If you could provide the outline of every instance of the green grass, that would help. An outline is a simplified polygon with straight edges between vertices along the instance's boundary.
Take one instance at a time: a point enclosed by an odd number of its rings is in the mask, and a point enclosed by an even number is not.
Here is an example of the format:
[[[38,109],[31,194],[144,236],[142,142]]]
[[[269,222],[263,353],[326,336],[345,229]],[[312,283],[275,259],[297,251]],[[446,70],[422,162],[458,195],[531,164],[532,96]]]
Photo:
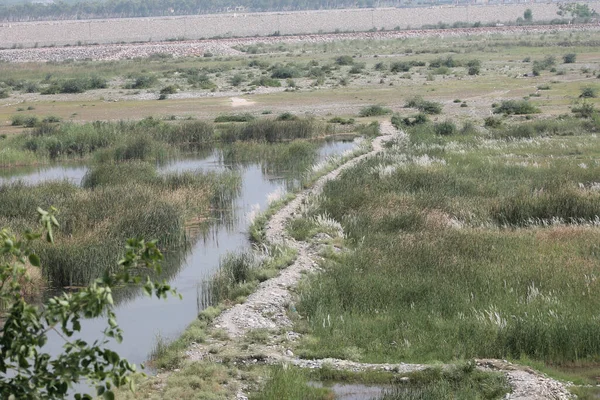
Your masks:
[[[179,368],[184,364],[185,352],[192,343],[204,343],[207,338],[207,320],[197,319],[191,323],[179,337],[173,341],[169,343],[159,336],[157,337],[155,345],[149,356],[152,368],[171,370]]]
[[[324,262],[324,272],[310,279],[302,289],[298,310],[309,319],[309,333],[298,353],[305,357],[337,357],[369,362],[420,361],[464,359],[473,357],[518,358],[525,356],[548,363],[597,362],[600,358],[600,337],[595,327],[595,311],[600,305],[594,293],[599,268],[597,251],[600,235],[595,226],[599,214],[600,194],[593,189],[600,169],[595,161],[600,149],[593,136],[581,129],[576,136],[562,136],[562,131],[574,129],[567,124],[542,138],[509,141],[491,140],[476,133],[445,137],[418,126],[409,129],[410,137],[392,147],[381,157],[371,159],[326,185],[322,198],[312,215],[327,214],[341,223],[347,236],[346,244],[354,250]],[[313,227],[292,221],[291,229],[304,238]]]
[[[280,270],[290,265],[296,257],[296,253],[293,249],[277,245],[273,245],[260,250],[250,250],[238,253],[229,253],[220,261],[219,268],[215,274],[203,283],[203,307],[214,306],[226,302],[241,302],[256,289],[259,283],[277,275]]]
[[[382,400],[435,399],[451,398],[470,399],[500,399],[511,390],[506,378],[502,374],[476,371],[472,362],[454,366],[447,369],[437,368],[431,368],[405,375],[406,380],[401,380],[399,376],[390,373],[374,371],[362,371],[358,372],[338,371],[326,366],[316,370],[303,370],[293,367],[271,367],[269,378],[261,391],[250,396],[251,399],[331,399],[333,394],[326,386],[329,383],[351,384],[356,383],[381,385],[385,390],[384,395],[378,398]],[[309,379],[326,383],[322,389],[309,384]]]
[[[261,392],[251,396],[250,399],[255,400],[278,400],[283,398],[293,400],[326,400],[331,398],[330,390],[323,388],[318,388],[309,385],[307,377],[299,370],[295,368],[286,368],[278,366],[272,368],[269,379]]]

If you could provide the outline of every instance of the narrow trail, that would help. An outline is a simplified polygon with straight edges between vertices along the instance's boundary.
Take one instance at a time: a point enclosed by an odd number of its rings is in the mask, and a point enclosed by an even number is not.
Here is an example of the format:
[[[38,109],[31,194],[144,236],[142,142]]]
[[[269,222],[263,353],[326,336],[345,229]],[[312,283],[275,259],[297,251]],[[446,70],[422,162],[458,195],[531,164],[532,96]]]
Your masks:
[[[389,121],[381,122],[381,135],[372,141],[372,151],[354,158],[318,179],[312,187],[300,193],[272,217],[267,226],[266,235],[268,241],[274,244],[281,243],[296,249],[298,253],[295,262],[276,277],[263,282],[255,292],[244,303],[236,305],[225,311],[215,319],[213,326],[226,332],[229,338],[216,343],[223,348],[232,347],[244,340],[245,334],[254,329],[265,329],[282,332],[279,342],[287,340],[296,341],[300,335],[291,331],[292,323],[288,316],[288,308],[293,302],[293,289],[299,282],[303,274],[317,268],[319,257],[315,248],[306,242],[296,241],[287,234],[285,227],[287,222],[299,212],[301,206],[309,197],[317,195],[321,192],[328,181],[335,179],[344,171],[355,166],[367,158],[372,157],[383,151],[383,144],[402,132],[397,131]],[[564,400],[573,398],[563,384],[529,368],[513,364],[503,360],[484,359],[475,361],[478,369],[489,371],[499,371],[505,374],[513,390],[506,398],[513,400]],[[430,367],[430,365],[402,363],[394,364],[370,364],[338,359],[329,359],[307,360],[296,357],[291,351],[280,346],[267,346],[256,344],[238,358],[241,364],[257,362],[256,354],[261,354],[261,362],[269,364],[289,364],[304,368],[319,368],[326,364],[330,368],[355,371],[373,370],[390,371],[398,373],[410,373]],[[199,344],[188,350],[187,355],[191,362],[206,359],[215,360],[215,356],[211,355],[207,346]],[[238,400],[248,399],[241,391],[237,396]]]

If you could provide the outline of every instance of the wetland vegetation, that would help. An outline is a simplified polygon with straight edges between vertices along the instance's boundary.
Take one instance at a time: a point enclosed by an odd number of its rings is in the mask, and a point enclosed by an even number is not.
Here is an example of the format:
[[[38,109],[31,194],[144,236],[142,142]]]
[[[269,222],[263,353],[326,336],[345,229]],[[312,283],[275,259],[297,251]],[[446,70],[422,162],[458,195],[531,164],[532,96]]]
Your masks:
[[[210,323],[224,308],[244,300],[257,286],[294,260],[294,250],[264,243],[264,226],[269,214],[260,216],[249,232],[261,252],[237,252],[222,259],[219,272],[206,281],[204,304],[209,306],[177,341],[156,345],[155,366],[173,371],[159,391],[144,383],[141,392],[157,398],[192,399],[209,393],[218,399],[234,395],[241,380],[260,399],[287,392],[290,398],[327,398],[332,393],[309,386],[308,381],[328,379],[298,370],[235,363],[265,355],[251,352],[255,343],[269,343],[307,359],[331,357],[362,362],[424,362],[460,364],[455,370],[434,369],[412,376],[404,387],[390,377],[380,380],[363,373],[355,380],[393,385],[385,399],[459,396],[463,398],[500,398],[507,390],[505,379],[471,369],[470,359],[487,357],[515,360],[579,385],[592,384],[600,357],[598,326],[600,163],[598,99],[600,65],[598,33],[557,32],[538,35],[410,39],[268,44],[240,47],[238,56],[177,59],[156,55],[149,59],[112,62],[71,61],[40,66],[2,64],[7,101],[26,101],[0,111],[5,120],[0,141],[1,167],[59,162],[85,162],[91,166],[81,185],[55,181],[32,186],[13,182],[0,186],[0,225],[22,230],[30,226],[35,207],[55,206],[62,211],[56,246],[38,248],[47,278],[59,285],[84,285],[110,263],[101,258],[113,253],[126,236],[156,237],[164,248],[176,252],[187,248],[186,225],[205,220],[212,210],[225,208],[240,187],[237,171],[207,174],[160,172],[160,164],[214,146],[226,164],[260,162],[267,171],[300,155],[281,175],[307,172],[316,161],[314,138],[354,131],[371,138],[379,134],[379,121],[388,120],[403,131],[380,153],[327,184],[322,195],[313,199],[286,228],[295,239],[319,242],[322,272],[304,278],[289,314],[295,325],[280,332],[254,331],[233,350],[218,345],[230,340]],[[38,94],[54,83],[44,77],[68,74],[103,77],[109,86],[77,94]],[[204,343],[222,364],[185,361],[185,351],[194,343]],[[241,112],[232,112],[230,97],[245,94]],[[93,122],[98,116],[113,113],[127,122]],[[299,341],[270,339],[291,331],[303,334]],[[153,101],[169,84],[175,87],[162,102]],[[582,387],[573,390],[592,397],[596,388]]]

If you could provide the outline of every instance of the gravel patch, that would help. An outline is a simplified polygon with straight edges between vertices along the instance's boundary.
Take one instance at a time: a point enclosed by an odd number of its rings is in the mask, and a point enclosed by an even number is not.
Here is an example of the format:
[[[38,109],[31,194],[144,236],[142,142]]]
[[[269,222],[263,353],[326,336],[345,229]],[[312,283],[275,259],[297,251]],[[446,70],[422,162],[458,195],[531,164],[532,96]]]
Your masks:
[[[285,36],[232,38],[167,42],[89,45],[83,46],[11,49],[0,50],[0,60],[8,62],[59,62],[67,60],[93,60],[112,61],[117,60],[148,57],[154,54],[165,54],[179,57],[202,56],[206,53],[211,53],[215,56],[232,56],[245,54],[234,48],[238,46],[246,46],[261,43],[275,44],[318,43],[328,43],[341,40],[378,40],[435,37],[446,38],[474,35],[490,35],[494,34],[509,35],[532,33],[542,33],[562,31],[584,32],[600,30],[600,26],[596,24],[583,24],[581,25],[548,25],[526,26],[505,26],[476,28],[411,30],[343,33],[333,34],[312,34]]]

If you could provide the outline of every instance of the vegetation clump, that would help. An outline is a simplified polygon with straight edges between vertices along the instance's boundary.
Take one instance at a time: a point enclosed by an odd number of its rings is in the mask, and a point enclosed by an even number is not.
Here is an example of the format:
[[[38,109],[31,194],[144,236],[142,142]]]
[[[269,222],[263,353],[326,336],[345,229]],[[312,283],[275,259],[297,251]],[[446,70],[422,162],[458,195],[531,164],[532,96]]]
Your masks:
[[[231,122],[248,122],[252,121],[256,119],[256,117],[251,114],[247,113],[243,114],[225,115],[221,115],[215,118],[214,122],[216,123]]]
[[[522,115],[538,113],[540,112],[540,109],[534,106],[533,104],[526,100],[504,100],[500,102],[502,103],[496,105],[496,107],[493,107],[493,112],[497,114],[512,115]]]
[[[406,102],[405,107],[408,108],[415,108],[424,113],[429,114],[440,114],[442,111],[442,104],[432,101],[425,100],[421,97],[418,96],[411,98]]]
[[[107,80],[98,76],[91,76],[84,78],[76,78],[52,81],[49,85],[41,91],[41,94],[47,94],[68,93],[73,94],[78,93],[82,93],[88,90],[97,89],[102,89],[108,86]]]
[[[361,117],[369,117],[386,115],[391,113],[392,111],[388,108],[385,107],[381,105],[370,105],[360,110],[359,115]]]

